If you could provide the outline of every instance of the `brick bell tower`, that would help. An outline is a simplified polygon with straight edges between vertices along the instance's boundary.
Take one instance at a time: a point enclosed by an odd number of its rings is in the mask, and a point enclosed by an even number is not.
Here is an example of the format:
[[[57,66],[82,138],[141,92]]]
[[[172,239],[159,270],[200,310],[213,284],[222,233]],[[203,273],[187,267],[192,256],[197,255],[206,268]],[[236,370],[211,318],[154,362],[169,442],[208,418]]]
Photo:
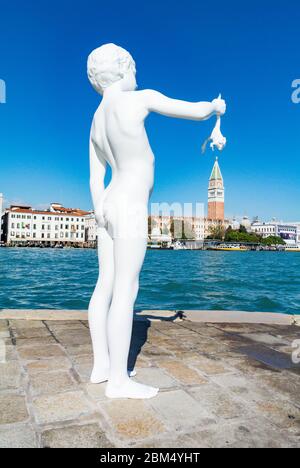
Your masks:
[[[224,221],[224,186],[223,179],[219,165],[217,157],[215,163],[213,167],[209,182],[208,193],[208,219],[215,221]]]

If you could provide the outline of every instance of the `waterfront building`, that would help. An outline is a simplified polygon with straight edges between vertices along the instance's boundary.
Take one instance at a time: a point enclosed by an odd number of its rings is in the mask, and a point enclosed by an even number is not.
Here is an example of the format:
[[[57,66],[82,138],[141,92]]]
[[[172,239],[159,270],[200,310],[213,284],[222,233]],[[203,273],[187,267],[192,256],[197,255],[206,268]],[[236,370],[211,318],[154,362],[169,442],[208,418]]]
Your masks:
[[[297,232],[296,239],[297,245],[299,245],[300,247],[300,223],[299,221],[297,222],[291,222],[285,223],[286,225],[295,226],[297,228]]]
[[[300,238],[300,231],[299,233],[300,224],[298,228],[296,224],[284,223],[273,220],[273,221],[265,223],[257,221],[251,224],[251,231],[265,238],[273,236],[281,237],[287,245],[295,245],[299,242]]]
[[[208,194],[208,220],[220,222],[224,222],[224,183],[218,161],[218,158],[216,158],[209,181]]]
[[[98,228],[94,213],[90,211],[90,213],[85,216],[84,215],[85,221],[85,240],[89,245],[93,247],[96,246],[97,242],[98,232]]]
[[[24,206],[14,205],[5,211],[3,228],[4,232],[3,240],[9,245],[24,243],[43,244],[53,245],[58,244],[83,244],[86,240],[86,217],[92,213],[78,209],[66,208],[59,204],[50,204],[50,209],[44,211],[36,210],[29,206]]]
[[[161,216],[153,215],[149,217],[149,239],[155,242],[171,242],[173,238],[178,238],[203,241],[205,233],[205,221],[204,217],[180,216]]]

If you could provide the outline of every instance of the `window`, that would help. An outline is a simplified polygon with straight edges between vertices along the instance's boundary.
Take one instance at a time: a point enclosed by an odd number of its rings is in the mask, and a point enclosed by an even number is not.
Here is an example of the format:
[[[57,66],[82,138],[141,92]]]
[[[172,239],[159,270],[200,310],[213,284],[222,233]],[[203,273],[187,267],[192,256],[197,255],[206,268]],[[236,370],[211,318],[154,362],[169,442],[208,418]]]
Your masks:
[[[29,215],[28,214],[27,219],[31,219],[31,216]]]
[[[69,225],[65,225],[65,229],[69,229]]]
[[[60,236],[61,239],[62,237],[63,239],[64,235],[61,231]]]
[[[44,240],[45,235],[43,232],[41,235],[42,240],[43,238]]]
[[[34,224],[33,227],[34,230],[36,230],[36,224]]]
[[[58,231],[59,230],[59,226],[57,225],[55,225],[55,230]]]
[[[50,233],[48,233],[47,236],[48,239],[50,239]]]
[[[65,234],[66,239],[67,238],[69,237],[68,232]]]
[[[45,225],[43,224],[41,228],[43,231],[45,229]]]
[[[36,238],[36,233],[33,233],[33,238]]]
[[[13,222],[11,225],[12,230],[13,228],[14,230],[15,225]]]
[[[15,218],[15,215],[13,214],[12,213],[11,218]]]
[[[48,217],[48,221],[51,221],[51,217]]]
[[[51,226],[50,223],[47,227],[48,230],[51,230]]]
[[[55,239],[58,239],[58,234],[56,232],[55,237]]]
[[[42,220],[45,220],[45,217],[43,215]]]

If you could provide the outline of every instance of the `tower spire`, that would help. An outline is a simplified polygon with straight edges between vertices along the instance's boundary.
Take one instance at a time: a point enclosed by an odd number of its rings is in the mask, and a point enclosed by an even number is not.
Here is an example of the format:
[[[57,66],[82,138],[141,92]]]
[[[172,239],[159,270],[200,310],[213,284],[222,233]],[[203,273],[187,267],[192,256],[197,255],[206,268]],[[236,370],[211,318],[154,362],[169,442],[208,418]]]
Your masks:
[[[224,221],[224,186],[222,174],[220,168],[218,161],[218,157],[217,156],[209,179],[208,196],[208,219],[215,221]]]

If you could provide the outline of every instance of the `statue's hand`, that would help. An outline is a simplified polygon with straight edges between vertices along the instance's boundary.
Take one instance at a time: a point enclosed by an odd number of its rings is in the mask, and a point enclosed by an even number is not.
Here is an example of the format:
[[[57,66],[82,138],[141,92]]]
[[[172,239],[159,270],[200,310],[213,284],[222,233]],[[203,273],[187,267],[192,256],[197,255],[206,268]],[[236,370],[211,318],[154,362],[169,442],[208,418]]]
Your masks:
[[[223,115],[226,113],[226,104],[225,100],[220,97],[218,97],[212,101],[212,103],[215,109],[215,113],[222,116]]]

